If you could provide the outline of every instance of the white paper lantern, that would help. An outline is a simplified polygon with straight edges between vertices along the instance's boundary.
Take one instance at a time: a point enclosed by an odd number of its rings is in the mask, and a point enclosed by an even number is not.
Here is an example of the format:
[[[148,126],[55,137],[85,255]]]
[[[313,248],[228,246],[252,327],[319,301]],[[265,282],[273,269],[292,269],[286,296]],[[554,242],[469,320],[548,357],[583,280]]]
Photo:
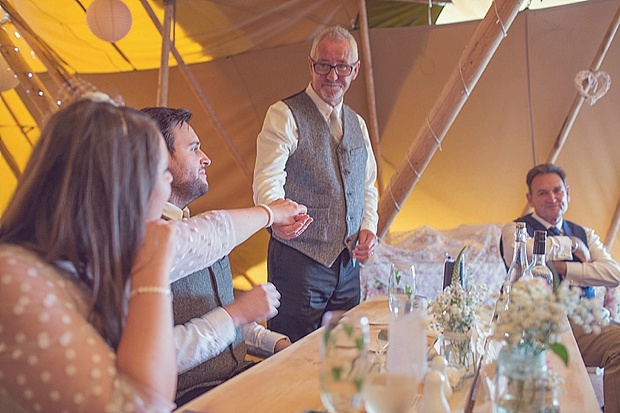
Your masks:
[[[87,11],[86,16],[88,26],[94,35],[105,41],[113,43],[125,37],[131,28],[132,22],[132,17],[129,8],[120,0],[96,0],[92,2]]]
[[[0,92],[5,92],[14,88],[19,84],[19,80],[2,55],[0,55]]]

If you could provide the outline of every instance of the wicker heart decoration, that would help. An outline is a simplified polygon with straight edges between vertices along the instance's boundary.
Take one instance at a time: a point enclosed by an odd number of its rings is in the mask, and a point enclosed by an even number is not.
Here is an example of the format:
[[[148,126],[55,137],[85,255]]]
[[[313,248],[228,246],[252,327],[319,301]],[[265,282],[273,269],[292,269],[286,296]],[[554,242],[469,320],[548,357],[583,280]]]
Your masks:
[[[598,71],[594,73],[590,71],[585,70],[578,72],[575,78],[575,85],[580,95],[584,97],[589,104],[592,105],[599,99],[605,95],[609,89],[611,84],[611,76],[607,73],[602,71]]]

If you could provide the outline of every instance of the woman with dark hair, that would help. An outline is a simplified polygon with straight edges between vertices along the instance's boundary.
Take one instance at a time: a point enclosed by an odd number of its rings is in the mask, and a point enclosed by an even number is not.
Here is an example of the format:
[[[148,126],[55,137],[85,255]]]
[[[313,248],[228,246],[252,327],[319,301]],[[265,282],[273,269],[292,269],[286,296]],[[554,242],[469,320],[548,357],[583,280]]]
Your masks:
[[[21,412],[101,412],[168,411],[172,410],[176,384],[175,351],[172,336],[173,323],[169,282],[209,265],[260,229],[273,222],[294,223],[307,209],[293,202],[281,200],[265,206],[237,210],[208,212],[182,222],[166,222],[160,219],[164,203],[168,200],[172,178],[167,168],[168,152],[159,130],[149,118],[138,111],[104,102],[85,99],[68,106],[52,116],[45,127],[20,180],[14,195],[0,221],[0,411]],[[197,240],[211,247],[207,250],[192,247]]]

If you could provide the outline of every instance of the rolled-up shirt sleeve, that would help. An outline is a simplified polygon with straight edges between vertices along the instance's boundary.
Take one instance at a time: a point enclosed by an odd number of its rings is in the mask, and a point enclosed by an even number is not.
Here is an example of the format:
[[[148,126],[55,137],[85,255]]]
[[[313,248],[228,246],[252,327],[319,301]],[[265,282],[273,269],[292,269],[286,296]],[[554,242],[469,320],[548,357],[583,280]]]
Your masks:
[[[548,261],[565,261],[570,260],[573,258],[571,253],[572,241],[569,236],[548,236],[546,242],[546,254],[545,259]],[[506,266],[510,266],[513,257],[515,244],[514,237],[514,231],[516,227],[516,222],[509,222],[502,227],[502,232],[503,256]],[[531,261],[533,252],[534,241],[532,237],[527,237],[526,246],[528,260]]]
[[[620,285],[620,264],[613,259],[593,229],[583,227],[586,233],[591,259],[589,263],[572,262],[572,239],[568,236],[547,236],[546,251],[546,261],[562,261],[566,262],[567,272],[564,279],[573,284],[581,286],[599,286],[614,287]],[[502,228],[503,259],[507,266],[511,264],[514,248],[514,231],[516,224],[511,221]],[[533,249],[533,238],[529,237],[526,243],[528,259],[531,262]]]
[[[221,306],[198,318],[194,318],[187,323],[180,325],[175,325],[173,330],[175,346],[177,351],[176,363],[179,374],[186,372],[221,353],[224,349],[234,341],[236,335],[236,331],[234,323],[231,317]]]
[[[591,257],[591,262],[586,263],[572,262],[566,262],[567,272],[565,279],[574,284],[582,286],[596,286],[615,287],[620,284],[620,264],[613,259],[594,230],[584,227],[587,237],[588,243],[588,247]]]
[[[242,332],[249,354],[257,357],[264,358],[268,357],[274,354],[275,346],[279,340],[288,338],[287,336],[267,329],[257,323],[253,322],[242,327]]]

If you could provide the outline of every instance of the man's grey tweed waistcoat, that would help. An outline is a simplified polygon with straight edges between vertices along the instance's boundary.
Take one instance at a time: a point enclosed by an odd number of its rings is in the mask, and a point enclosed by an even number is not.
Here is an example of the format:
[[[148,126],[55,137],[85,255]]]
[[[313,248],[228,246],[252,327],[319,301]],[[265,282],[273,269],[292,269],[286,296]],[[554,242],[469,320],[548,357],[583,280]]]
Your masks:
[[[347,106],[343,104],[343,135],[339,144],[334,140],[329,125],[309,96],[303,91],[283,101],[291,110],[299,131],[299,139],[296,151],[289,157],[285,168],[287,175],[284,188],[286,197],[307,206],[309,215],[315,220],[300,237],[290,240],[277,239],[329,268],[345,248],[352,250],[356,244],[364,210],[364,188],[366,165],[368,155],[364,142],[362,131],[356,113]]]
[[[174,325],[185,324],[194,318],[198,318],[217,307],[224,306],[232,302],[234,298],[233,294],[232,277],[228,257],[224,257],[210,267],[191,274],[172,283],[174,321]],[[219,384],[236,374],[243,366],[246,353],[246,347],[240,330],[238,327],[235,341],[221,353],[215,357],[204,362],[193,369],[179,375],[177,386],[177,398],[191,390],[203,387],[212,387]]]

